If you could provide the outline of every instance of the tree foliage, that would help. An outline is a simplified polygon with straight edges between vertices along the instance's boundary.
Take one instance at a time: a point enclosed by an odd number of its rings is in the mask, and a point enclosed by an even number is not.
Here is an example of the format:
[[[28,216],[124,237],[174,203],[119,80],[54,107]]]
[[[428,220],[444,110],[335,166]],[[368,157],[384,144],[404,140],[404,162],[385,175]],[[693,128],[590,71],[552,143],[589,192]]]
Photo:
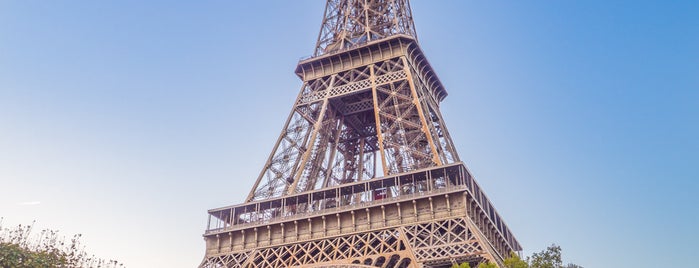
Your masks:
[[[503,263],[505,268],[583,268],[583,267],[572,263],[565,265],[562,264],[561,250],[560,246],[553,244],[543,251],[537,253],[533,253],[532,256],[526,258],[526,260],[521,259],[518,255],[513,252],[508,258],[504,259]],[[489,263],[482,263],[477,266],[477,268],[498,268],[497,264]],[[455,264],[451,268],[464,268],[462,267],[470,268],[469,263],[463,263],[459,265]]]
[[[64,237],[61,237],[57,231],[45,229],[38,234],[33,234],[33,225],[19,225],[14,228],[3,228],[0,220],[0,267],[7,268],[21,267],[25,268],[64,267],[87,268],[95,267],[104,268],[112,268],[123,267],[123,264],[113,260],[105,260],[97,258],[93,255],[89,256],[85,251],[79,240],[81,235],[75,235],[67,243]]]
[[[479,264],[477,268],[499,268],[496,264],[492,263],[488,263],[490,262],[486,263],[483,263]]]
[[[518,255],[513,252],[512,252],[510,256],[504,260],[504,264],[506,268],[529,268],[529,264],[525,261],[521,259]]]
[[[533,268],[561,268],[562,266],[561,250],[560,246],[553,244],[543,251],[537,253],[533,253],[529,260],[530,266]]]
[[[582,268],[584,267],[574,264],[570,263],[566,265],[563,265],[562,258],[562,251],[560,246],[553,244],[545,250],[537,253],[533,253],[531,257],[527,258],[528,263],[530,268]]]

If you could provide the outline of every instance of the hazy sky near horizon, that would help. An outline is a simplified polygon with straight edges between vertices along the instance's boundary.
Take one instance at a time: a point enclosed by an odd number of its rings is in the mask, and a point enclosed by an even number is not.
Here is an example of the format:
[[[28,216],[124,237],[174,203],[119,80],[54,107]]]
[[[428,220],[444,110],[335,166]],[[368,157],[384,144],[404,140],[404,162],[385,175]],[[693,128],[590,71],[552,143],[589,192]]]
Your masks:
[[[37,221],[37,227],[57,229],[66,235],[81,233],[89,253],[118,260],[130,267],[195,267],[203,258],[206,209],[243,202],[271,150],[302,83],[293,73],[297,60],[312,53],[322,17],[325,1],[0,1],[0,216],[5,226]],[[421,47],[450,94],[440,106],[461,158],[471,170],[528,254],[556,242],[563,247],[564,260],[588,267],[685,267],[699,248],[699,181],[699,4],[689,1],[442,1],[414,0],[411,4]]]

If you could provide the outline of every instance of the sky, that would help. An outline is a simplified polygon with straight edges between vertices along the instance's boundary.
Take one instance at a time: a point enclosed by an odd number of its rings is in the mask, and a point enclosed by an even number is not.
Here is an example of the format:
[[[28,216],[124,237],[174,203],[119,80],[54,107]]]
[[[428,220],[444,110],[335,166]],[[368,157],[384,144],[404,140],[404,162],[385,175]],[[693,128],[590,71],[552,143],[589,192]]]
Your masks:
[[[252,187],[279,134],[302,82],[292,73],[300,58],[311,56],[320,27],[325,1],[38,1],[0,0],[0,212],[4,227],[36,221],[36,227],[56,229],[67,236],[80,233],[89,253],[118,260],[130,267],[195,267],[203,259],[206,209],[241,203]],[[462,161],[468,166],[529,256],[555,242],[563,248],[563,260],[587,267],[686,267],[699,249],[699,171],[699,4],[692,1],[439,1],[415,0],[411,2],[420,45],[449,93],[440,107]]]

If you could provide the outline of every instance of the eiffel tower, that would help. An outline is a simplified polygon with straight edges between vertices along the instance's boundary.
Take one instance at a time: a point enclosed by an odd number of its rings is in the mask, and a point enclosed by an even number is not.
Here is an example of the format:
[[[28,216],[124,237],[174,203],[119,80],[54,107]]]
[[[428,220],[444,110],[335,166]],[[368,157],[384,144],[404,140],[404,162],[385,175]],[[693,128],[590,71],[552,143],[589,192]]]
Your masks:
[[[453,264],[467,262],[474,266],[485,261],[503,266],[503,260],[513,252],[521,252],[521,247],[467,168],[460,161],[438,106],[447,93],[418,44],[408,0],[328,0],[313,56],[299,62],[295,72],[303,83],[284,127],[254,186],[243,204],[208,210],[209,222],[205,232],[206,254],[200,267],[449,267]]]

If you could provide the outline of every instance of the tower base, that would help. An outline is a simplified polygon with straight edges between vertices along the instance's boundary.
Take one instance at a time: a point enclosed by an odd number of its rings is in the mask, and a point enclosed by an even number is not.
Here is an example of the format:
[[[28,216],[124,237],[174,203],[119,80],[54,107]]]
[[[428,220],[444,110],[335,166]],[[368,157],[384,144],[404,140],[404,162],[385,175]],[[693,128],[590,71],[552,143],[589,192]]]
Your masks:
[[[508,232],[478,186],[462,164],[458,164],[423,170],[384,178],[380,178],[292,196],[212,210],[213,228],[209,229],[205,235],[207,246],[206,256],[200,267],[205,268],[226,267],[449,267],[454,263],[468,263],[492,262],[501,265],[504,257],[517,250],[518,245],[511,246],[514,240],[507,241]],[[265,219],[264,215],[277,215]],[[356,202],[365,198],[367,202]]]

